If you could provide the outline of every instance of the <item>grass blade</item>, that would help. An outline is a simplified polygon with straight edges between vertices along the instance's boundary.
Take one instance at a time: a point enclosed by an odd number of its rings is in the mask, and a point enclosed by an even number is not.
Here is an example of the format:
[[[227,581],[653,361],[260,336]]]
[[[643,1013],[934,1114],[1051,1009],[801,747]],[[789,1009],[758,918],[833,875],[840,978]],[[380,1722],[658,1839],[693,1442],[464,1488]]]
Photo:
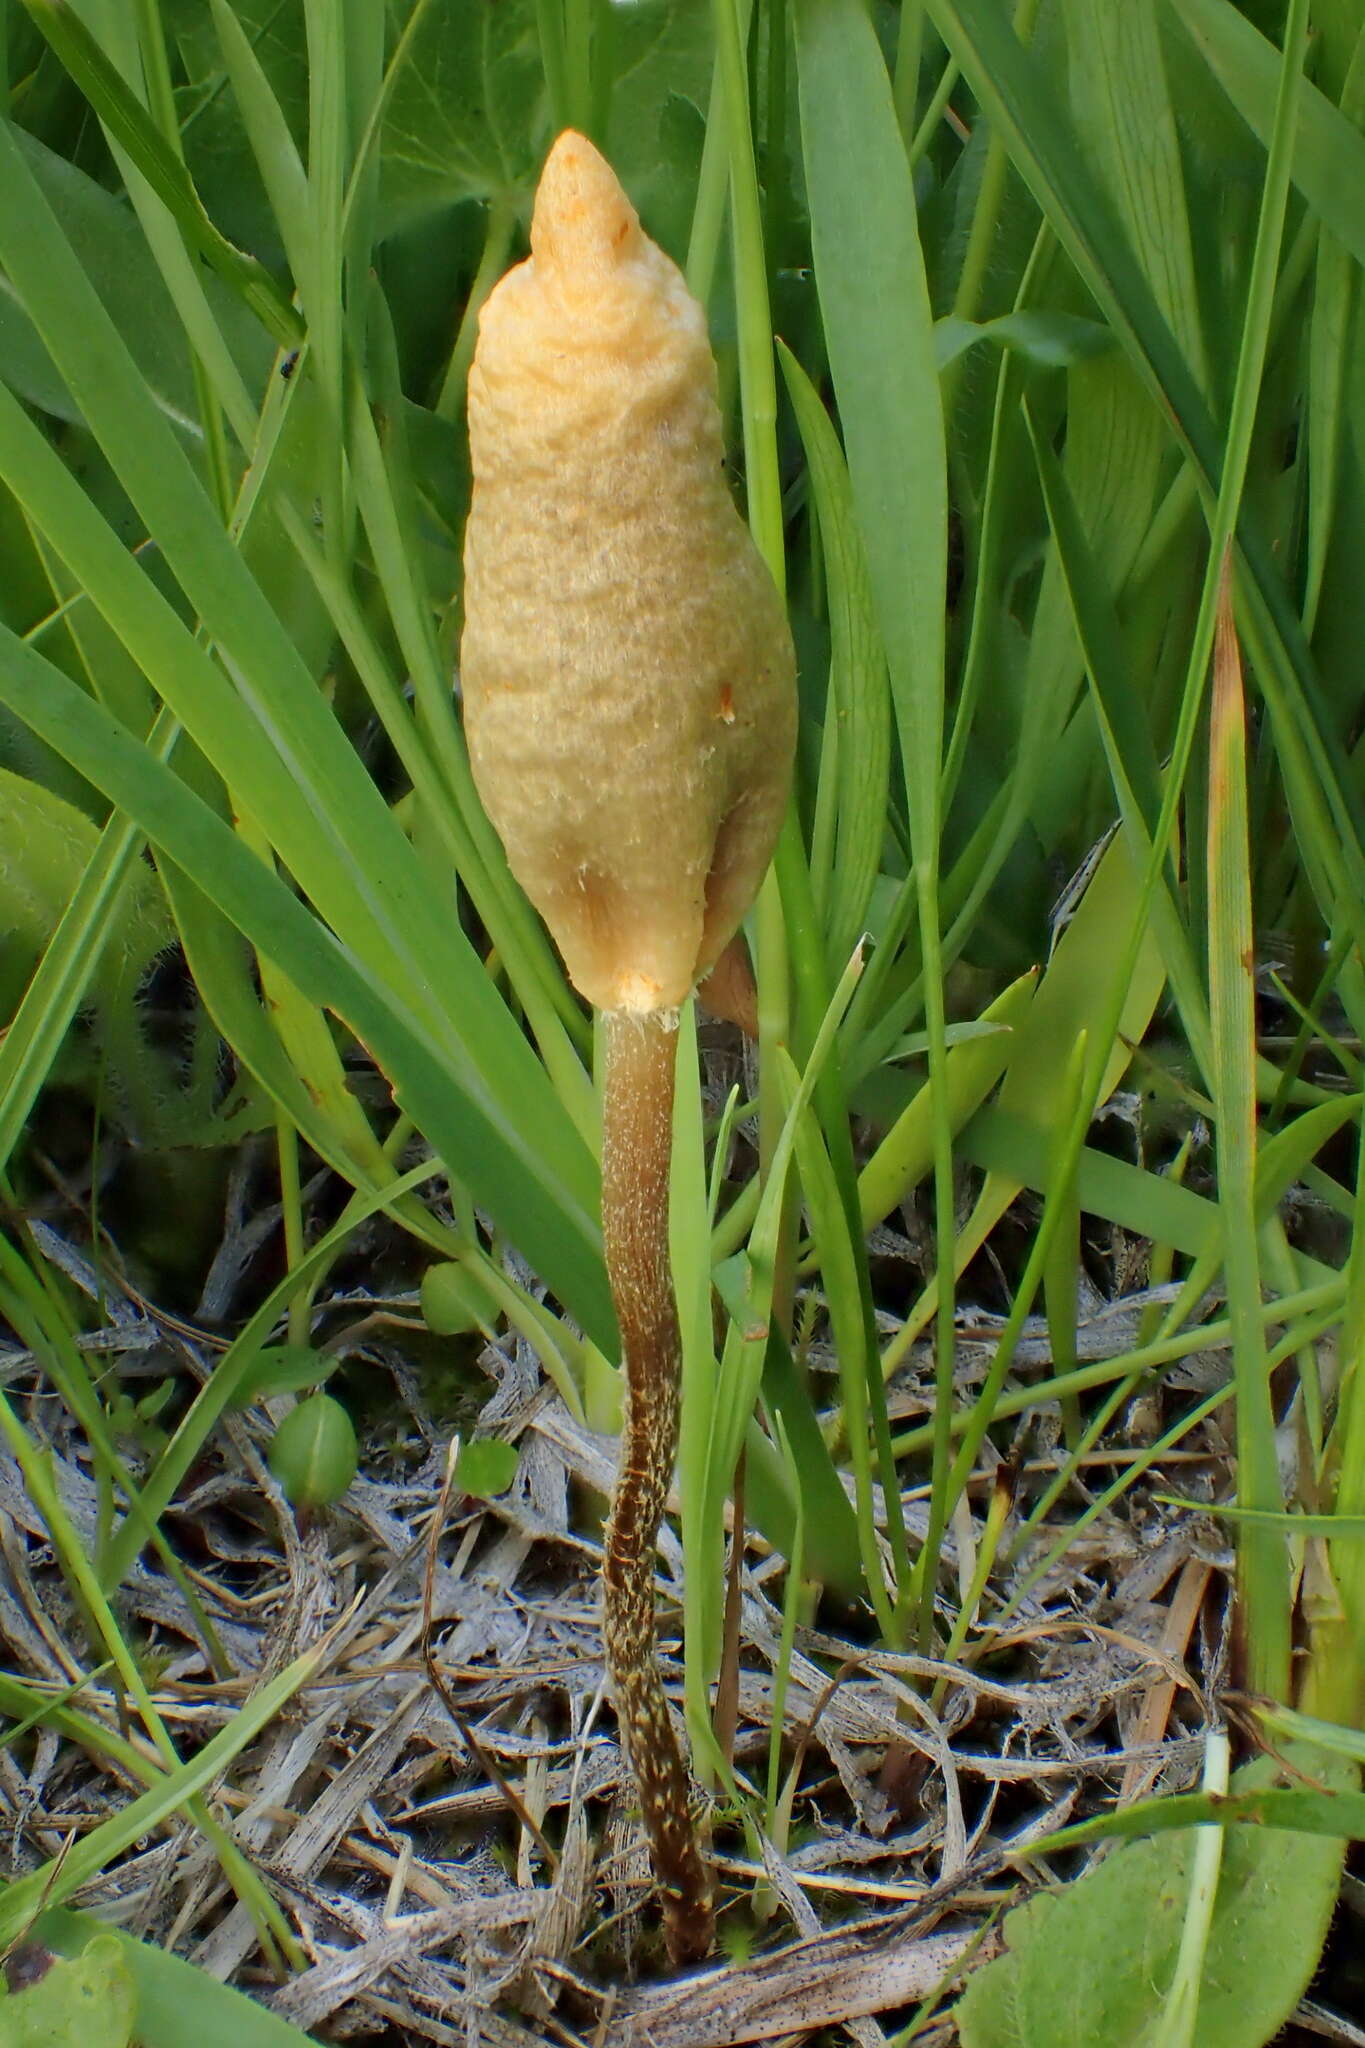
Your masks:
[[[1224,1257],[1237,1386],[1238,1504],[1261,1511],[1283,1507],[1260,1307],[1261,1281],[1255,1210],[1256,1154],[1254,948],[1249,881],[1245,715],[1240,662],[1225,575],[1214,664],[1209,771],[1210,1012],[1213,1034],[1219,1200],[1224,1227]],[[1239,1531],[1239,1581],[1251,1688],[1277,1700],[1287,1698],[1290,1659],[1288,1563],[1283,1537],[1274,1530],[1249,1524]]]
[[[431,1050],[423,1024],[390,991],[362,970],[339,942],[199,799],[64,676],[11,636],[0,633],[0,698],[143,827],[150,841],[176,861],[249,940],[276,961],[310,1000],[342,1016],[371,1050],[420,1128],[471,1184],[482,1183],[482,1198],[598,1343],[609,1349],[615,1329],[602,1268],[595,1202],[586,1172],[577,1198],[571,1185],[547,1177],[543,1156],[529,1134],[524,1102],[519,1116],[500,1111],[486,1088]],[[558,1114],[542,1070],[531,1066]]]

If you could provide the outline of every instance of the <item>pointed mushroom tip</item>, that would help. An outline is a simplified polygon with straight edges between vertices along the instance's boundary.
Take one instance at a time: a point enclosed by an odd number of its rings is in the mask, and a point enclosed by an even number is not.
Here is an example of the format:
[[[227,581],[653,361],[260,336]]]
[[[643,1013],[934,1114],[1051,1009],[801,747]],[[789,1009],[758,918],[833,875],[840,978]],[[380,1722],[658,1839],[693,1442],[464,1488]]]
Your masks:
[[[532,249],[537,260],[552,265],[594,267],[618,261],[640,235],[638,218],[611,166],[588,138],[570,128],[558,136],[547,158],[537,190],[531,230]]]
[[[548,152],[542,172],[542,187],[547,178],[571,173],[580,167],[590,167],[608,176],[612,175],[604,157],[587,136],[572,128],[566,128],[559,133]]]

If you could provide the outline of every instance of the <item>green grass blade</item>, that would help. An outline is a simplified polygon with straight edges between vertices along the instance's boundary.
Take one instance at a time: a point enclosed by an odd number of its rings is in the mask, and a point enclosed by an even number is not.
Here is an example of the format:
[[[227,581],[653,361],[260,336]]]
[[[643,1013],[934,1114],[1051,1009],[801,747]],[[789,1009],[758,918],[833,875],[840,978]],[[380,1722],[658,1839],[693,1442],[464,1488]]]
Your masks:
[[[809,1111],[798,1118],[795,1138],[796,1160],[810,1221],[842,1387],[842,1422],[853,1470],[856,1510],[865,1585],[885,1640],[895,1640],[896,1626],[879,1545],[873,1502],[873,1440],[876,1421],[872,1408],[879,1396],[884,1400],[876,1346],[868,1346],[859,1275],[836,1177],[823,1143],[817,1118]],[[794,1099],[800,1082],[794,1066],[788,1060],[784,1077],[789,1099]],[[894,1465],[889,1459],[882,1475],[884,1483],[897,1484]]]
[[[799,1118],[808,1108],[857,978],[859,963],[855,957],[837,988],[780,1131],[737,1286],[729,1291],[739,1296],[716,1378],[708,1388],[696,1387],[697,1407],[694,1442],[706,1444],[705,1457],[696,1456],[707,1483],[683,1501],[684,1538],[689,1556],[707,1558],[707,1568],[688,1582],[687,1629],[714,1670],[719,1646],[719,1563],[725,1520],[725,1502],[765,1370],[779,1244],[783,1235],[786,1180],[793,1158]]]
[[[1070,62],[1071,102],[1083,141],[1131,237],[1133,249],[1157,302],[1201,390],[1209,387],[1178,133],[1160,45],[1159,16],[1167,0],[1066,0],[1066,39]]]
[[[1365,263],[1365,136],[1307,79],[1300,85],[1301,103],[1291,162],[1291,178],[1322,222],[1361,265]],[[1281,54],[1229,0],[1172,0],[1171,10],[1253,132],[1268,147],[1274,129],[1281,69]]]
[[[197,2048],[303,2048],[315,2040],[274,2013],[269,2008],[165,1950],[139,1940],[93,1915],[57,1908],[43,1912],[28,1937],[71,1959],[78,1955],[95,1936],[113,1933],[136,1989],[138,2038],[141,2048],[182,2048],[191,2037]]]
[[[282,346],[293,347],[303,338],[303,325],[294,306],[264,266],[229,242],[212,224],[182,163],[78,15],[57,0],[23,0],[29,12],[102,121],[176,221],[189,242],[235,288]]]
[[[261,1350],[282,1319],[296,1291],[334,1259],[356,1227],[378,1211],[402,1198],[440,1170],[429,1160],[395,1178],[388,1188],[355,1194],[341,1218],[274,1287],[215,1366],[144,1482],[141,1499],[145,1517],[153,1522],[163,1515],[226,1410],[249,1393],[250,1377]],[[128,1518],[121,1524],[110,1547],[105,1577],[110,1585],[119,1585],[147,1540],[145,1526]]]
[[[101,952],[117,914],[123,884],[135,870],[144,841],[134,824],[117,815],[109,821],[77,889],[57,925],[12,1020],[0,1041],[0,1170],[8,1162],[99,963]],[[158,760],[169,760],[179,733],[176,721],[163,711],[147,741],[149,752]]]
[[[222,0],[211,0],[212,14],[227,71],[242,117],[244,129],[259,171],[295,278],[303,276],[306,265],[305,241],[308,217],[308,178],[274,92],[236,13]]]
[[[829,690],[825,713],[825,735],[812,836],[811,877],[815,911],[823,932],[830,971],[839,973],[862,933],[885,839],[890,761],[890,729],[885,666],[873,612],[865,554],[854,519],[846,465],[833,427],[813,385],[791,352],[779,341],[779,360],[805,448],[815,498],[827,581],[831,637]]]
[[[868,19],[856,0],[799,0],[794,8],[815,266],[855,505],[890,672],[914,831],[925,839],[917,858],[929,858],[933,837],[942,729],[943,626],[947,533],[946,471],[933,330],[911,185],[891,100],[889,80]]]
[[[501,1222],[596,1341],[606,1349],[613,1343],[614,1323],[601,1264],[600,1241],[591,1179],[585,1171],[579,1186],[548,1177],[540,1143],[545,1134],[523,1099],[519,1115],[500,1108],[472,1073],[466,1079],[429,1046],[422,1018],[407,1012],[395,994],[362,970],[352,957],[211,811],[73,684],[14,638],[0,633],[0,698],[111,797],[261,951],[273,958],[310,1000],[343,1016],[370,1049],[394,1085],[396,1098]],[[530,1063],[550,1107],[546,1120],[560,1112],[541,1070]]]
[[[1189,365],[1170,332],[1110,203],[1085,169],[1071,122],[1037,59],[1021,48],[991,0],[926,0],[936,24],[960,62],[988,118],[1009,140],[1010,153],[1118,339],[1191,458],[1205,497],[1212,500],[1223,478],[1224,437],[1216,430]],[[1270,708],[1282,767],[1307,849],[1312,885],[1329,921],[1341,905],[1359,935],[1365,934],[1365,853],[1361,848],[1357,809],[1342,787],[1312,661],[1271,551],[1248,517],[1242,516],[1237,538],[1251,575],[1245,588],[1248,649]],[[1177,746],[1177,787],[1184,773]]]
[[[885,66],[871,21],[857,0],[798,0],[794,9],[802,132],[816,278],[855,506],[888,664],[908,799],[924,981],[931,1084],[939,1100],[946,1058],[938,896],[947,528],[946,456],[933,327],[910,174]],[[952,1249],[954,1223],[951,1136],[945,1112],[935,1116],[935,1216],[941,1272],[937,1342],[938,1405],[942,1420],[935,1456],[935,1485],[921,1587],[921,1636],[930,1629],[953,1372]]]
[[[948,1055],[944,1074],[950,1124],[955,1133],[979,1108],[1006,1070],[1012,1055],[1014,1039],[1024,1025],[1037,983],[1036,969],[1013,981],[983,1013],[982,1021],[998,1026],[998,1032],[953,1046]],[[859,1176],[859,1196],[864,1227],[869,1230],[888,1216],[931,1171],[933,1163],[933,1106],[929,1084],[925,1082],[888,1130]]]
[[[1261,1279],[1255,1212],[1256,1154],[1254,948],[1249,879],[1245,714],[1230,595],[1225,589],[1215,656],[1209,751],[1208,864],[1210,896],[1209,964],[1220,1213],[1224,1224],[1224,1257],[1237,1386],[1238,1499],[1241,1506],[1267,1511],[1282,1506],[1273,1410],[1266,1375],[1264,1332],[1260,1321]],[[1239,1576],[1250,1686],[1277,1700],[1287,1698],[1290,1656],[1288,1563],[1283,1540],[1275,1531],[1256,1526],[1239,1531]]]
[[[252,1694],[227,1724],[190,1759],[164,1774],[159,1782],[84,1835],[63,1854],[0,1892],[0,1945],[7,1947],[22,1935],[40,1908],[59,1902],[105,1868],[125,1850],[180,1811],[187,1801],[208,1789],[309,1678],[328,1654],[325,1638]]]
[[[377,984],[408,1005],[447,1061],[467,1067],[467,1086],[501,1104],[508,1139],[526,1146],[526,1103],[541,1100],[534,1178],[558,1181],[595,1238],[595,1186],[589,1157],[523,1041],[506,1030],[506,1014],[448,905],[444,912],[412,848],[362,766],[141,386],[127,356],[4,132],[0,152],[17,166],[16,179],[0,179],[0,246],[26,302],[177,574],[230,663],[235,690],[141,573],[47,443],[5,393],[0,393],[0,467],[96,602],[313,899]],[[601,1304],[600,1282],[586,1284]]]
[[[1033,430],[1031,415],[1029,425],[1055,547],[1085,661],[1110,774],[1135,860],[1145,867],[1152,859],[1152,835],[1159,827],[1162,798],[1155,748],[1124,641],[1064,474],[1053,453]],[[1206,999],[1192,945],[1170,885],[1173,864],[1167,860],[1156,883],[1153,904],[1154,925],[1189,1044],[1202,1075],[1210,1076],[1213,1057]]]

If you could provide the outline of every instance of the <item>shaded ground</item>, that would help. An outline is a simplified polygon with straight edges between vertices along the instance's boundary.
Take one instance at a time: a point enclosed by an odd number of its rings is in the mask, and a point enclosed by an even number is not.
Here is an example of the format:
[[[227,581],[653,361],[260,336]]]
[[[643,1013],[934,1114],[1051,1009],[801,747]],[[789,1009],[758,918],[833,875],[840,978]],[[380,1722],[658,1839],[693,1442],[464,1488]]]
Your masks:
[[[278,1985],[208,1843],[185,1825],[145,1842],[74,1900],[248,1988],[298,2025],[337,2040],[508,2044],[530,2038],[701,2045],[801,2032],[842,2020],[860,2044],[878,2041],[994,1942],[993,1917],[1022,1882],[1011,1852],[1114,1801],[1197,1783],[1208,1698],[1229,1684],[1229,1553],[1219,1524],[1157,1503],[1161,1490],[1210,1499],[1225,1483],[1228,1445],[1217,1413],[1115,1505],[1098,1511],[998,1634],[970,1636],[964,1662],[950,1667],[876,1648],[865,1616],[827,1601],[797,1626],[779,1733],[786,1825],[781,1853],[713,1809],[724,1962],[679,1990],[645,1988],[660,1969],[646,1861],[603,1687],[597,1587],[597,1510],[612,1481],[614,1446],[573,1419],[524,1345],[489,1347],[471,1361],[481,1409],[460,1424],[518,1445],[517,1480],[498,1501],[441,1500],[452,1417],[432,1411],[412,1290],[380,1298],[341,1276],[316,1316],[368,1401],[364,1471],[334,1511],[296,1518],[265,1467],[268,1420],[260,1408],[229,1413],[165,1523],[226,1660],[220,1672],[183,1594],[148,1554],[127,1577],[119,1610],[182,1754],[225,1724],[248,1694],[305,1646],[326,1642],[319,1675],[235,1765],[215,1803],[282,1903],[308,1967]],[[194,1314],[172,1317],[116,1276],[116,1249],[94,1271],[69,1187],[32,1220],[37,1247],[87,1303],[85,1352],[133,1393],[171,1378],[183,1401],[259,1291],[255,1260],[273,1244],[279,1217],[243,1161],[228,1187],[227,1218]],[[35,1685],[63,1693],[91,1667],[82,1627],[15,1465],[0,1453],[0,1625],[11,1668]],[[0,1752],[11,1871],[36,1868],[140,1790],[117,1762],[44,1731]],[[734,1757],[740,1779],[761,1793],[770,1769],[786,1567],[748,1530],[742,1559]],[[992,1584],[1005,1593],[1190,1398],[1229,1376],[1226,1355],[1210,1348],[1135,1394],[1026,1548]],[[0,1352],[0,1377],[31,1428],[47,1438],[66,1511],[92,1547],[100,1508],[83,1438],[29,1355]],[[1115,1239],[1092,1262],[1120,1291],[1081,1303],[1080,1360],[1128,1350],[1154,1295],[1134,1287],[1134,1248]],[[1009,1475],[1017,1506],[1029,1505],[1066,1457],[1055,1407],[1020,1416]],[[1001,1454],[990,1442],[945,1550],[947,1574],[965,1594]],[[668,1672],[680,1700],[680,1546],[665,1529],[658,1579]],[[998,1325],[985,1308],[961,1309],[960,1390],[965,1401],[987,1370]],[[887,1304],[919,1284],[911,1240],[884,1230],[873,1247]],[[916,1348],[890,1388],[897,1427],[928,1413],[933,1364]],[[1031,1322],[1008,1384],[1021,1390],[1051,1365],[1045,1325]],[[346,1273],[402,1263],[383,1226],[372,1226]],[[78,1692],[83,1712],[128,1735],[106,1677]],[[818,1389],[830,1364],[812,1304],[808,1361]],[[549,1857],[508,1807],[510,1784],[551,1847]],[[910,1531],[924,1530],[923,1495],[907,1492]],[[950,2019],[916,2038],[951,2042]]]

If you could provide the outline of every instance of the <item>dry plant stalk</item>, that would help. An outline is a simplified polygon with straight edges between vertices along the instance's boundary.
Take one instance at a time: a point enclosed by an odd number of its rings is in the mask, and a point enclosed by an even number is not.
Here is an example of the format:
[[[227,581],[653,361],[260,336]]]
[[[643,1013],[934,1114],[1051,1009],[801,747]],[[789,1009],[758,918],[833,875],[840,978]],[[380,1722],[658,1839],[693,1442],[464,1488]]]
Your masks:
[[[466,620],[461,656],[466,729],[476,783],[516,876],[549,925],[576,988],[605,1012],[603,1231],[623,1346],[625,1409],[620,1468],[606,1540],[604,1591],[608,1664],[661,1888],[669,1952],[676,1963],[700,1958],[712,1942],[712,1905],[688,1810],[687,1781],[656,1664],[651,1561],[676,1452],[680,1342],[668,1264],[667,1203],[677,1009],[720,957],[754,898],[773,850],[787,796],[795,734],[794,659],[782,602],[727,492],[715,369],[702,312],[673,263],[648,239],[610,166],[572,130],[558,137],[541,177],[531,229],[532,256],[506,276],[484,305],[468,392],[474,491],[465,542]]]

